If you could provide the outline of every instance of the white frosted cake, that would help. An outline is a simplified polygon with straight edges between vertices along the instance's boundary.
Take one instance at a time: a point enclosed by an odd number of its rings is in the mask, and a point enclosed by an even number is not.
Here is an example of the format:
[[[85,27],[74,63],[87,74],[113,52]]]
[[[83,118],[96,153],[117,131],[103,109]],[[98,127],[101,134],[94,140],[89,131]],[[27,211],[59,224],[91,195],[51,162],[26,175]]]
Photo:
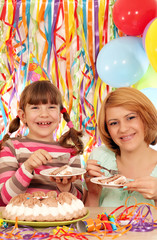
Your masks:
[[[87,214],[87,210],[84,206],[83,202],[70,193],[66,192],[60,193],[57,198],[55,191],[51,191],[46,194],[44,192],[38,191],[40,192],[35,192],[32,194],[28,193],[20,194],[12,198],[2,213],[3,218],[7,219],[8,220],[16,220],[16,216],[17,217],[19,221],[37,221],[41,222],[46,221],[50,222],[51,221],[66,221],[76,219],[84,216]]]

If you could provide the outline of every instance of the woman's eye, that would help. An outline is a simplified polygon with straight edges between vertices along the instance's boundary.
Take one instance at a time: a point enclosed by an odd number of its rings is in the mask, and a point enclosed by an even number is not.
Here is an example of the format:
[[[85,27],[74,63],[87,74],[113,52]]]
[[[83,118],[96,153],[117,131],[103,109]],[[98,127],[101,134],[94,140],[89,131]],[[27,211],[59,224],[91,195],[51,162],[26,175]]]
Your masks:
[[[131,120],[137,117],[135,116],[131,116],[127,119],[129,120]]]
[[[112,122],[108,125],[112,126],[116,125],[118,122]]]

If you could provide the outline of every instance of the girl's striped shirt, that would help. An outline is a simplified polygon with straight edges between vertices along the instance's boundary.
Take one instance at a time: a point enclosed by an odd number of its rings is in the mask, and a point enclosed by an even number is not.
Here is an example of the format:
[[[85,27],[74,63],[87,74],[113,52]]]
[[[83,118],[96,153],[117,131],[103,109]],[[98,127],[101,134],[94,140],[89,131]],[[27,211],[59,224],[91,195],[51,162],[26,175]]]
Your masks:
[[[47,192],[51,190],[56,190],[59,194],[59,190],[57,187],[55,182],[50,181],[49,177],[40,175],[40,171],[51,167],[60,167],[68,163],[69,159],[66,155],[60,156],[59,158],[55,159],[50,163],[50,162],[35,169],[32,174],[26,170],[23,163],[28,159],[33,152],[39,149],[43,149],[50,153],[53,157],[54,152],[70,153],[70,158],[74,156],[74,150],[71,148],[65,148],[61,146],[58,142],[51,143],[38,141],[30,139],[26,137],[21,137],[23,138],[17,137],[19,138],[14,138],[7,140],[4,147],[0,152],[0,206],[4,206],[9,202],[11,198],[21,193],[27,192],[42,191]],[[72,185],[70,192],[76,196],[80,199],[82,198],[82,187],[81,180],[76,180]],[[74,167],[81,167],[80,159],[77,155],[75,160],[71,166]]]

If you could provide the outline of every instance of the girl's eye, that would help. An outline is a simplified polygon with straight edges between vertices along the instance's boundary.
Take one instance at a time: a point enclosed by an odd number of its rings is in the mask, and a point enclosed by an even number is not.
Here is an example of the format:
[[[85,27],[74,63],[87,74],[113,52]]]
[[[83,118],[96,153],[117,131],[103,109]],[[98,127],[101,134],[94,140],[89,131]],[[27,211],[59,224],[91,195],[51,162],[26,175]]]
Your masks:
[[[55,107],[57,106],[52,105],[48,108],[53,109],[57,108]]]
[[[38,109],[38,106],[32,106],[31,109]]]

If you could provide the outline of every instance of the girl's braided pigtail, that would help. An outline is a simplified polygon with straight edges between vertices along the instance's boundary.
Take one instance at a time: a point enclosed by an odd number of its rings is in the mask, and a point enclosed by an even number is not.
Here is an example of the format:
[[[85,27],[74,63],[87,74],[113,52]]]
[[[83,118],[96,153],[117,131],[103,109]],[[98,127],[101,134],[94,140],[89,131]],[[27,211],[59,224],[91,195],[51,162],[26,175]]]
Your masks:
[[[69,131],[68,131],[61,136],[59,140],[60,144],[65,147],[74,147],[76,150],[76,154],[82,154],[84,149],[84,147],[83,143],[80,138],[83,134],[82,135],[82,131],[78,131],[75,129],[73,124],[67,111],[64,107],[61,107],[61,112],[63,115],[64,120],[67,122],[67,126],[69,127]]]
[[[0,150],[1,150],[4,143],[10,138],[11,134],[19,129],[20,125],[20,119],[18,115],[17,114],[16,118],[14,118],[11,122],[9,126],[9,130],[8,133],[5,134],[0,144]]]

